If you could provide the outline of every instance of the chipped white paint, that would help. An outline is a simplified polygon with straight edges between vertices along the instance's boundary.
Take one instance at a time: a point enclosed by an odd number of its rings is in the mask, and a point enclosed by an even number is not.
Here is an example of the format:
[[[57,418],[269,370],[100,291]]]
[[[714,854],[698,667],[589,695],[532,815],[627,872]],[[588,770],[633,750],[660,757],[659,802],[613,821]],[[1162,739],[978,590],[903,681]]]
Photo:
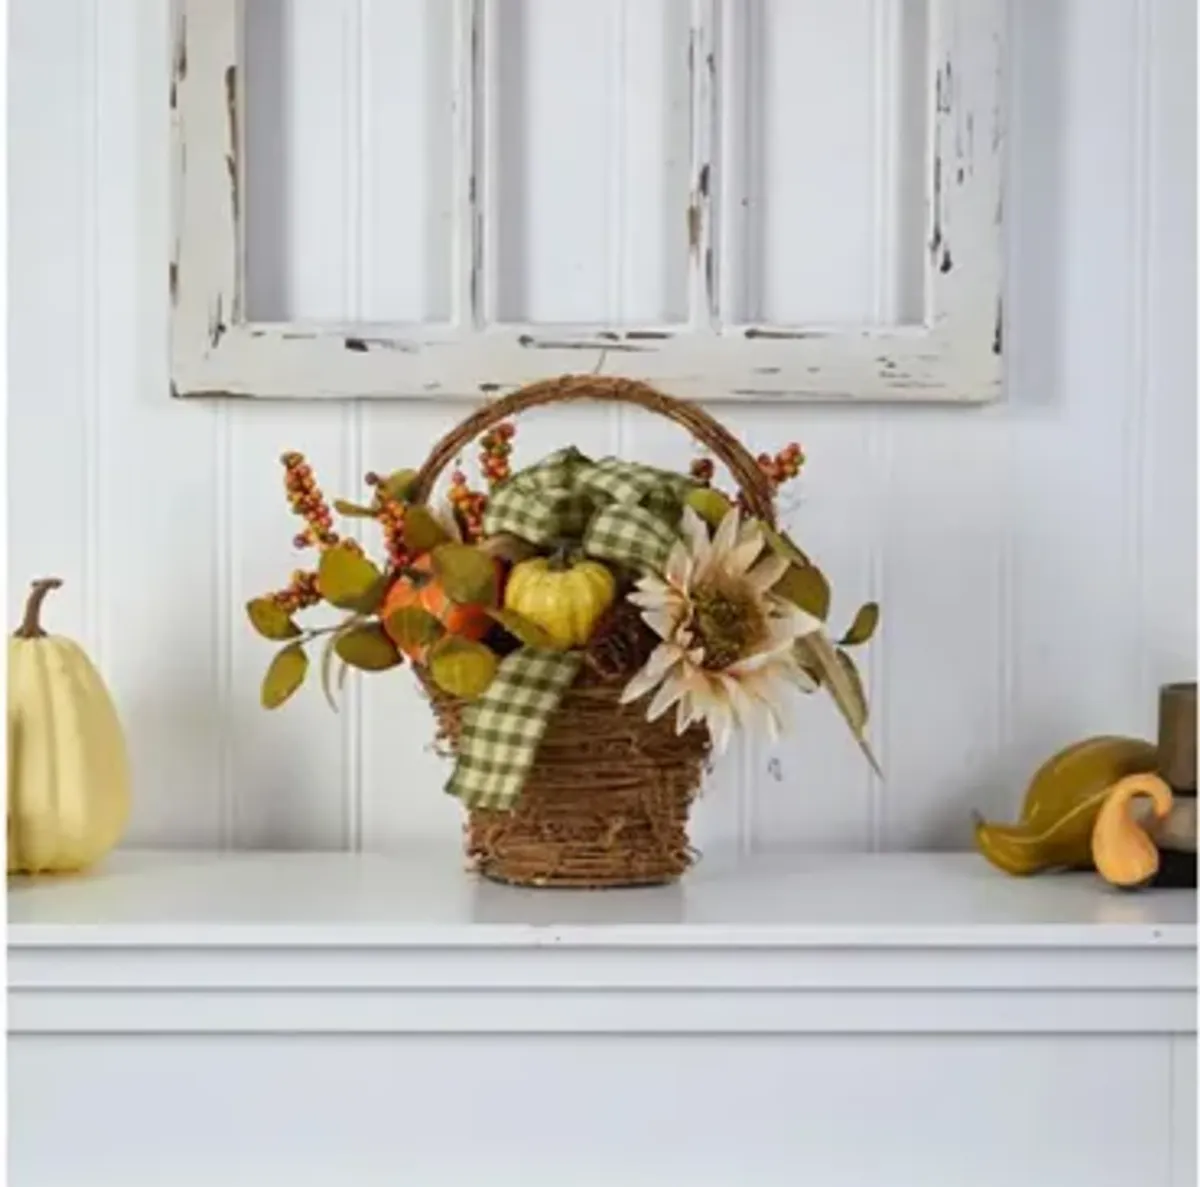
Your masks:
[[[496,94],[485,76],[486,42],[501,11],[483,0],[456,2],[454,300],[450,324],[323,325],[249,322],[243,314],[239,42],[242,0],[180,0],[172,94],[178,203],[175,254],[171,267],[173,392],[181,396],[472,398],[563,372],[601,369],[645,378],[685,397],[710,400],[738,399],[983,402],[999,396],[1002,376],[1001,254],[1004,123],[1001,99],[1004,29],[1004,0],[931,0],[929,6],[924,314],[919,324],[858,327],[737,324],[723,317],[716,296],[723,249],[712,207],[723,167],[718,143],[721,35],[746,18],[747,7],[724,0],[690,0],[690,143],[680,147],[692,164],[686,219],[689,233],[689,315],[686,324],[524,326],[487,321],[492,259],[485,242],[498,234],[487,174],[495,149],[491,128]]]

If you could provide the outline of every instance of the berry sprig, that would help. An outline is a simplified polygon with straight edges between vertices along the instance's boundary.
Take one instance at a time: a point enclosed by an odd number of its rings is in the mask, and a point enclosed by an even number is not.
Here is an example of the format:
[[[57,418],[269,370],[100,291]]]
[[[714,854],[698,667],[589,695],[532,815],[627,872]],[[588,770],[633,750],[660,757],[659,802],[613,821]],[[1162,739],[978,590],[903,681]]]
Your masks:
[[[293,539],[294,546],[299,549],[315,546],[326,548],[339,544],[339,536],[333,530],[332,512],[303,454],[291,450],[281,456],[285,472],[285,489],[291,511],[305,521],[306,528]]]
[[[797,477],[805,461],[805,456],[799,443],[791,442],[773,456],[764,452],[758,455],[757,462],[776,490],[789,481]]]
[[[480,440],[480,468],[490,490],[511,476],[510,458],[512,451],[512,439],[515,435],[515,425],[511,422],[503,422],[487,432]]]
[[[483,535],[483,519],[489,498],[486,493],[471,490],[465,472],[456,469],[451,475],[448,497],[451,505],[460,523],[465,541],[469,543],[477,540]]]
[[[316,571],[295,570],[292,575],[290,583],[287,587],[270,595],[271,600],[290,615],[317,604],[323,600],[317,586],[317,575]]]
[[[708,457],[697,457],[690,463],[690,476],[701,485],[710,486],[715,470],[713,460]]]
[[[773,491],[777,491],[784,485],[798,476],[805,461],[805,456],[799,443],[792,441],[774,455],[764,452],[757,455],[756,461],[761,471],[767,479]],[[750,511],[744,495],[739,491],[736,500],[738,506],[745,514]],[[693,473],[697,464],[693,462]]]
[[[373,507],[376,519],[380,525],[390,564],[397,569],[407,565],[411,559],[405,544],[404,531],[405,504],[388,493],[385,479],[371,471],[365,477],[365,483],[374,489]]]

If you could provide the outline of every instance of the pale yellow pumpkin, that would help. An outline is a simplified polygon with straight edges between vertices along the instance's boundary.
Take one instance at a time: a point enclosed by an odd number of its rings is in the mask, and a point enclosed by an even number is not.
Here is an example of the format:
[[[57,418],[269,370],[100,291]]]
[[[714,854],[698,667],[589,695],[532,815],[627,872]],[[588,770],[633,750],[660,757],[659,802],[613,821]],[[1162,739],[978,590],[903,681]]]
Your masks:
[[[532,558],[516,564],[510,573],[505,591],[504,606],[531,621],[547,633],[558,647],[565,649],[584,645],[588,640],[598,620],[614,601],[616,590],[615,578],[607,567],[597,561],[583,560],[573,563],[557,556]]]
[[[8,643],[8,716],[7,869],[9,873],[62,873],[80,871],[94,864],[118,842],[126,826],[131,806],[130,777],[126,745],[114,702],[101,676],[83,649],[71,639],[47,634],[39,624],[41,605],[47,593],[61,584],[56,578],[34,582],[22,624]]]

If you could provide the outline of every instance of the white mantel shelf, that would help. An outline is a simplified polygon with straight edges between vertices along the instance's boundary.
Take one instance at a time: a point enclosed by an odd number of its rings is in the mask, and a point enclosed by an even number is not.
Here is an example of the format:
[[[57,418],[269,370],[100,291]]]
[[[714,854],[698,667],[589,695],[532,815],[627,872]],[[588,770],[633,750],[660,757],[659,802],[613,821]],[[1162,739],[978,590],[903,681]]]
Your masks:
[[[1196,894],[1189,891],[1117,892],[1089,873],[1010,879],[973,854],[782,856],[702,863],[676,887],[598,892],[513,889],[466,874],[455,854],[437,850],[381,855],[249,853],[119,852],[86,877],[8,881],[10,1031],[417,1032],[918,1032],[1195,1033]]]
[[[465,872],[457,854],[433,850],[387,855],[120,853],[85,878],[8,883],[10,1163],[13,1184],[95,1187],[245,1183],[563,1187],[734,1187],[885,1187],[1192,1187],[1196,1162],[1196,894],[1177,891],[1117,893],[1091,874],[1010,879],[975,855],[777,856],[733,862],[708,858],[676,887],[602,892],[520,890],[489,884]]]

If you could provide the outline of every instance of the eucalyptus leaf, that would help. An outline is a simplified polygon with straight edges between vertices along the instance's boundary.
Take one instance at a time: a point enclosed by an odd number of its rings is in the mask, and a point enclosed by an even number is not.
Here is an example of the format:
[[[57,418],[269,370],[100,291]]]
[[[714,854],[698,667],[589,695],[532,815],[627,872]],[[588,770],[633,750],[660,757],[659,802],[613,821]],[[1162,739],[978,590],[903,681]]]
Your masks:
[[[857,704],[857,717],[864,728],[869,718],[869,708],[862,679],[855,663],[850,655],[839,647],[836,651],[837,658],[840,663],[852,690],[852,698]]]
[[[706,487],[699,487],[690,491],[686,497],[687,504],[712,528],[718,527],[734,504],[718,490]]]
[[[479,549],[470,545],[446,542],[431,553],[433,569],[447,597],[461,605],[494,605],[498,596],[498,576],[494,559]]]
[[[303,683],[308,671],[308,658],[301,644],[293,643],[281,649],[273,658],[265,674],[261,689],[261,702],[264,708],[274,709],[285,703]]]
[[[772,551],[790,561],[796,566],[801,567],[811,566],[812,562],[804,552],[785,534],[780,532],[764,523],[761,527],[762,533]]]
[[[429,654],[429,672],[435,683],[450,696],[466,700],[475,699],[485,691],[494,677],[500,660],[486,645],[456,636],[447,635],[432,647]]]
[[[821,673],[822,683],[830,694],[858,744],[874,770],[881,775],[877,761],[865,737],[864,730],[867,718],[867,706],[861,682],[851,660],[849,671],[846,665],[850,658],[839,652],[821,631],[813,631],[797,640],[796,647],[798,659],[804,666],[814,668]]]
[[[393,641],[401,648],[411,654],[436,641],[444,632],[443,624],[431,613],[422,607],[413,605],[401,608],[389,614],[386,620],[386,630]]]
[[[535,649],[546,650],[560,650],[558,645],[550,634],[539,625],[518,612],[507,609],[489,609],[487,612],[490,617],[524,645]]]
[[[840,646],[853,646],[860,645],[868,641],[874,633],[878,625],[880,613],[878,604],[874,602],[868,602],[859,608],[850,627],[839,641]]]
[[[383,488],[387,495],[396,500],[402,502],[407,501],[418,475],[416,470],[410,469],[402,469],[392,473],[384,480]]]
[[[330,679],[333,659],[335,655],[334,647],[337,637],[336,633],[326,638],[322,653],[320,673],[320,681],[323,694],[330,707],[334,712],[338,712],[338,706],[330,684]]]
[[[404,661],[396,646],[380,624],[376,622],[360,623],[336,635],[333,650],[349,666],[366,671],[383,671],[399,665]]]
[[[259,634],[268,639],[279,641],[297,637],[301,634],[301,630],[284,609],[270,597],[259,597],[248,602],[246,606],[247,614],[251,623]]]
[[[341,543],[325,550],[322,554],[318,568],[317,587],[323,598],[336,607],[368,613],[377,608],[386,589],[386,580],[378,568],[362,554],[345,543]]]
[[[772,588],[771,592],[789,601],[823,621],[827,620],[830,604],[830,587],[822,572],[812,564],[800,565],[792,564]]]
[[[405,509],[403,524],[404,540],[407,550],[414,556],[427,552],[451,539],[450,535],[429,509],[421,504],[412,504]]]
[[[350,518],[377,518],[375,509],[342,499],[335,499],[334,504],[335,509],[343,516]]]

